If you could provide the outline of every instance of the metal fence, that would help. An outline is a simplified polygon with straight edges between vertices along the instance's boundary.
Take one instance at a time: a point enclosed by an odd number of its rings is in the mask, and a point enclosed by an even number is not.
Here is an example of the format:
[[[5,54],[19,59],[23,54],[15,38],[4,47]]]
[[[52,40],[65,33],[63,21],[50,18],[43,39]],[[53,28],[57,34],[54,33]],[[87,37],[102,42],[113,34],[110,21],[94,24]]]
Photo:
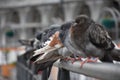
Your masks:
[[[73,65],[71,62],[56,62],[55,65],[56,66],[60,67],[73,72],[86,75],[87,76],[89,76],[103,80],[120,80],[120,64],[106,63],[85,63],[81,69],[80,66],[80,61],[77,62],[76,61]]]
[[[34,69],[34,65],[31,65],[28,63],[27,62],[24,58],[24,55],[20,56],[18,56],[17,65],[17,80],[39,80],[39,78],[38,78],[36,74],[35,76]]]
[[[85,63],[81,69],[80,66],[80,61],[78,61],[72,64],[72,63],[68,61],[66,62],[62,61],[62,62],[60,61],[58,61],[54,63],[54,66],[56,66],[60,68],[61,69],[65,69],[64,72],[59,72],[58,75],[58,80],[70,80],[70,75],[69,71],[74,72],[80,74],[81,74],[92,77],[103,80],[120,80],[120,64],[106,63]],[[47,70],[43,71],[44,72],[40,75],[37,75],[35,72],[34,67],[35,69],[34,65],[31,65],[25,60],[23,55],[18,57],[17,66],[17,80],[48,80],[48,75],[46,74],[48,74]]]

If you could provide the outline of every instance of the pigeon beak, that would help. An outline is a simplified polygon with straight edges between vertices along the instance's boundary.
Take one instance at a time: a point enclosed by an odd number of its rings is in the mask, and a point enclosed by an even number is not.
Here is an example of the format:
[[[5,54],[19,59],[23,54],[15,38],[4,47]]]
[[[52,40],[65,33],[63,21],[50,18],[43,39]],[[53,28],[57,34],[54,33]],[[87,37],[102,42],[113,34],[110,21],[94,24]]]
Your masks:
[[[76,26],[78,24],[76,22],[72,24],[72,26]]]

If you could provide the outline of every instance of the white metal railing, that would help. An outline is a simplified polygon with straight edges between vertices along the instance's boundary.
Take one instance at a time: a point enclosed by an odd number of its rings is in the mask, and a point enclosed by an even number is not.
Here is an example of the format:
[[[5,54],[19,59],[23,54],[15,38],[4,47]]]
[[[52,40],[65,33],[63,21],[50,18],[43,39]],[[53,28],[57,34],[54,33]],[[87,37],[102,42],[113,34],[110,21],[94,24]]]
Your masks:
[[[64,62],[56,61],[58,62],[54,63],[55,66],[66,69],[67,70],[77,73],[86,75],[92,77],[97,78],[103,80],[120,80],[120,64],[105,63],[86,63],[81,67],[80,68],[80,63],[82,62],[78,61],[72,64],[71,62]]]

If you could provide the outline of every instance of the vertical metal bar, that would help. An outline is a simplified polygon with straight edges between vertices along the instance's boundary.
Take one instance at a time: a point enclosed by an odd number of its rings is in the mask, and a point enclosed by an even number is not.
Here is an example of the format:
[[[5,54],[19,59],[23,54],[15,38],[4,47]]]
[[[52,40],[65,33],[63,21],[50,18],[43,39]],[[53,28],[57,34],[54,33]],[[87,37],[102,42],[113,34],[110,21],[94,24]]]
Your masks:
[[[48,80],[48,75],[47,77],[48,73],[47,75],[48,70],[47,69],[43,70],[42,75],[42,76],[41,80]]]
[[[60,0],[61,12],[62,15],[64,12],[64,0]],[[62,18],[64,21],[65,16],[64,18],[64,14]],[[62,14],[62,12],[63,12],[63,13]]]
[[[59,68],[58,75],[58,80],[70,80],[70,72],[68,70],[61,68]]]
[[[52,66],[52,65],[47,68],[48,69],[43,70],[41,77],[42,75],[42,78],[40,79],[44,80],[48,80],[48,78],[49,78]]]

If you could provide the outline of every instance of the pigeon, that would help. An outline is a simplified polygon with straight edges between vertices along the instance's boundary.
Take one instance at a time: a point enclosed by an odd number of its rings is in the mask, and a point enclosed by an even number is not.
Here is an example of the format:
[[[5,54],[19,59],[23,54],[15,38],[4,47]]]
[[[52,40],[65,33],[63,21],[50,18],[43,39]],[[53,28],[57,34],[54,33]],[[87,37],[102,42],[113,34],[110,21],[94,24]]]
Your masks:
[[[34,52],[36,52],[44,48],[45,49],[47,45],[47,47],[48,48],[52,49],[49,53],[49,49],[44,50],[46,51],[44,52],[43,52],[40,54],[37,53],[37,55],[34,53],[33,56],[31,56],[30,60],[32,63],[33,61],[35,65],[40,65],[38,66],[39,70],[43,70],[47,68],[47,67],[52,65],[55,61],[62,57],[62,55],[61,57],[58,53],[57,55],[58,51],[51,48],[50,47],[49,45],[48,47],[49,42],[50,44],[51,38],[52,37],[57,37],[52,35],[56,34],[54,33],[60,30],[60,25],[52,25],[52,27],[51,25],[49,29],[45,29],[42,33],[43,34],[38,34],[36,35],[36,39],[40,41],[42,47],[39,49],[38,49],[35,51]],[[36,59],[37,60],[40,58],[43,57],[41,60],[42,61],[37,62]],[[53,45],[55,44],[51,43],[50,45],[54,46]],[[35,63],[35,60],[36,62],[38,63]],[[61,50],[60,51],[61,53]],[[48,53],[45,53],[46,52]]]
[[[60,35],[60,39],[63,44],[68,50],[76,55],[83,56],[81,57],[85,57],[89,58],[87,59],[88,61],[90,57],[98,57],[99,59],[103,59],[103,61],[107,61],[107,60],[111,59],[110,52],[114,50],[120,50],[116,44],[112,40],[108,33],[103,26],[97,23],[87,16],[85,15],[81,15],[77,17],[76,17],[74,22],[72,23],[71,27],[66,28],[65,26],[61,27]],[[101,51],[99,52],[101,53],[90,53],[89,45],[90,45],[96,49]],[[105,60],[102,58],[106,57],[107,59]]]

